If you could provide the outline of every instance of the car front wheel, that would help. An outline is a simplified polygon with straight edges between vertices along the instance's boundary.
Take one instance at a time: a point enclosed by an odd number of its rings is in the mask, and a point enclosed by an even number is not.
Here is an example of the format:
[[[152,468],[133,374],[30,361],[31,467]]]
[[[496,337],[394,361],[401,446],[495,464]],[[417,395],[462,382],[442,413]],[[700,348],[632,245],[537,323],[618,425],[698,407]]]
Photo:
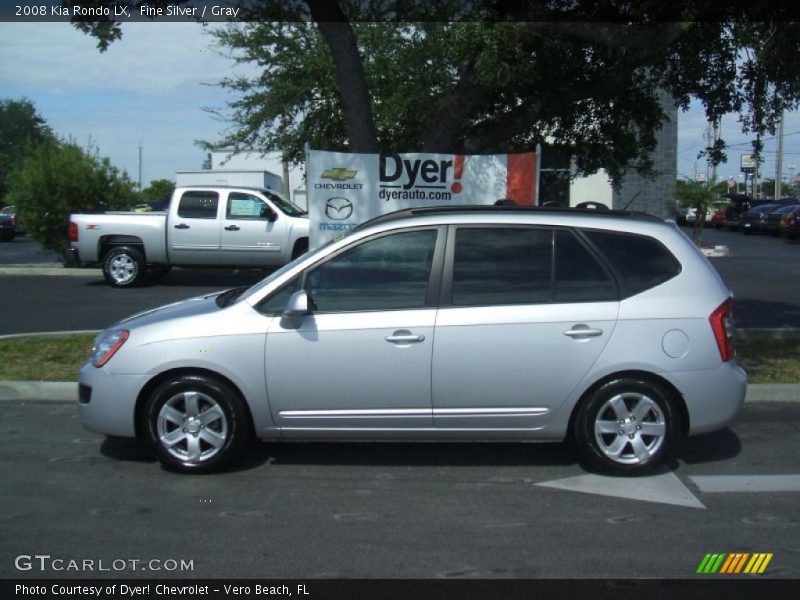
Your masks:
[[[166,381],[156,388],[147,401],[144,414],[147,438],[158,458],[166,467],[183,472],[199,473],[216,470],[229,463],[242,451],[249,435],[249,429],[246,410],[239,396],[226,384],[216,379],[203,375],[182,375]]]
[[[579,451],[590,467],[608,473],[635,475],[649,472],[665,462],[675,451],[682,434],[681,417],[673,399],[662,387],[645,380],[622,378],[604,384],[585,399],[575,419],[574,432]]]

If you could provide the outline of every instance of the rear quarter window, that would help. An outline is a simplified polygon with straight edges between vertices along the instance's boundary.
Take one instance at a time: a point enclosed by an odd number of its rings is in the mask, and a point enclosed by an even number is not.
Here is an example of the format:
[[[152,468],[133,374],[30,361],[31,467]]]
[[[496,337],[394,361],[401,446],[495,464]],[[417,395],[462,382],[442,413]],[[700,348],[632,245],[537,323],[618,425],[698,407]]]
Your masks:
[[[591,230],[584,230],[583,233],[605,258],[620,280],[623,298],[630,297],[657,286],[677,276],[681,271],[681,265],[662,243],[650,237],[636,234]]]

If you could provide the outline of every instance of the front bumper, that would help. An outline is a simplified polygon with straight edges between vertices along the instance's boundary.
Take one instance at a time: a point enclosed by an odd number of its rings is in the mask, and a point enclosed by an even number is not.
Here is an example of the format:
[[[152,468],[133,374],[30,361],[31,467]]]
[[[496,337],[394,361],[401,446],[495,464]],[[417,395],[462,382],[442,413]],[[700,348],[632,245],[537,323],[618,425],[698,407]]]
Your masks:
[[[123,437],[136,437],[135,412],[138,394],[146,382],[146,377],[139,375],[119,375],[107,370],[94,367],[91,363],[87,363],[80,371],[79,380],[80,399],[78,403],[80,419],[85,427],[89,430],[107,435]]]

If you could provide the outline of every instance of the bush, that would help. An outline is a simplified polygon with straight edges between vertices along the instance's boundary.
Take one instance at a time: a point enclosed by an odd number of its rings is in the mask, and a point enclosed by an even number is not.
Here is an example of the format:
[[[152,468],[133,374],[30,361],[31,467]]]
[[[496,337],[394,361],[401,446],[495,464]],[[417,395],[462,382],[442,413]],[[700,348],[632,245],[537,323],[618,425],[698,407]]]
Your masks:
[[[21,167],[10,179],[8,202],[15,205],[19,214],[25,225],[28,236],[41,243],[45,249],[60,252],[69,246],[68,233],[69,217],[71,213],[125,209],[135,198],[134,185],[125,172],[121,172],[106,158],[101,158],[96,149],[87,152],[74,143],[55,140],[50,140],[39,145],[27,155]]]

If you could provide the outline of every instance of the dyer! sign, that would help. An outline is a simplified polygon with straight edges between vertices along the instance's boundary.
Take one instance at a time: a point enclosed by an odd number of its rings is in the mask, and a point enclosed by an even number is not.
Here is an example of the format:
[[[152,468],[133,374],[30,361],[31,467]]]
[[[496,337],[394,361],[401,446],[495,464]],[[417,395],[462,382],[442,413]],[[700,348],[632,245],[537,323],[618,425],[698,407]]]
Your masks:
[[[308,202],[310,222],[310,247],[316,247],[344,235],[357,225],[375,217],[397,210],[427,206],[493,204],[499,199],[507,198],[522,206],[536,206],[538,198],[539,153],[491,155],[401,154],[360,154],[309,150],[307,162]]]

